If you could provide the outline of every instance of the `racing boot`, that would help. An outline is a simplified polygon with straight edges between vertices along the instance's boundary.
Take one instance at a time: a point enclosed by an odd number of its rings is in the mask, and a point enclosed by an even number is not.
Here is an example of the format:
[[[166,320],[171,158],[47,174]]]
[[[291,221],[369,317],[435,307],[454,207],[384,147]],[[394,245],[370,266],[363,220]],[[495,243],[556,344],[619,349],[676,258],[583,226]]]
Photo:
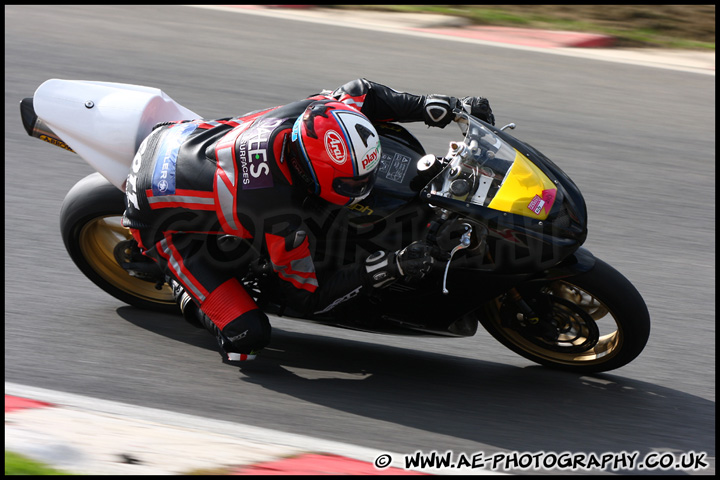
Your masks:
[[[192,298],[185,290],[183,286],[173,279],[169,279],[168,282],[173,290],[173,295],[175,300],[179,305],[184,318],[193,326],[206,329],[216,337],[221,355],[226,361],[233,362],[254,360],[261,349],[251,349],[241,351],[233,345],[232,339],[223,333],[217,326],[199,307]],[[239,335],[235,340],[241,339],[243,335]]]
[[[240,352],[233,344],[230,338],[224,334],[208,316],[195,306],[194,311],[197,319],[204,327],[214,335],[217,341],[221,355],[225,361],[232,362],[249,361],[255,359],[259,353],[260,349],[249,349],[245,352]]]

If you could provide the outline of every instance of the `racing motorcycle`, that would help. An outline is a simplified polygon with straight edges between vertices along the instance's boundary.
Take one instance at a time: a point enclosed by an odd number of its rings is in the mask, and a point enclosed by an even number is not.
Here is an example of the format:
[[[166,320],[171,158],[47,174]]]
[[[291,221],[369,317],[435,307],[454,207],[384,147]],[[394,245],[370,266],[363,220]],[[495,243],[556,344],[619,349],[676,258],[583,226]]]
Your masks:
[[[582,246],[587,236],[587,211],[581,191],[558,166],[536,149],[506,132],[515,128],[514,123],[498,128],[459,110],[455,122],[460,130],[444,155],[427,154],[418,139],[398,123],[380,123],[376,126],[381,138],[382,156],[373,193],[359,204],[344,207],[314,234],[324,236],[313,257],[330,259],[338,265],[361,261],[375,250],[393,251],[419,240],[432,245],[435,261],[431,273],[411,284],[399,281],[368,296],[358,296],[353,303],[340,298],[332,308],[304,317],[284,306],[274,287],[276,279],[267,260],[261,257],[239,272],[239,277],[265,313],[366,331],[399,334],[466,337],[476,334],[479,324],[507,348],[536,363],[577,373],[594,373],[620,368],[635,359],[646,346],[650,330],[649,312],[639,292],[623,275]],[[99,287],[117,299],[139,308],[180,313],[161,269],[141,253],[129,231],[120,224],[126,206],[125,183],[139,145],[158,123],[202,118],[155,88],[125,84],[53,79],[45,82],[19,105],[27,134],[78,154],[97,171],[79,181],[67,194],[60,211],[61,234],[68,253],[79,269]]]

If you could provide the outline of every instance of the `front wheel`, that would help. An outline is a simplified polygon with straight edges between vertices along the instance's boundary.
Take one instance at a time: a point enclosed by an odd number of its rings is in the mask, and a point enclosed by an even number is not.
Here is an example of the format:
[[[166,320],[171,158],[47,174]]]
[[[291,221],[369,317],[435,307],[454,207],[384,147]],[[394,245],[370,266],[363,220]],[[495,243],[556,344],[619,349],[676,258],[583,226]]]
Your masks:
[[[61,209],[60,220],[62,237],[66,248],[71,258],[84,275],[103,290],[119,300],[139,308],[171,313],[179,311],[170,287],[164,283],[163,276],[152,260],[142,257],[137,249],[137,245],[127,228],[123,227],[121,222],[125,207],[125,194],[110,183],[98,173],[94,173],[77,183],[66,196]],[[121,261],[127,266],[131,260],[136,267],[131,275],[132,269],[121,267]]]
[[[648,310],[639,292],[623,275],[603,261],[597,259],[592,269],[579,275],[547,283],[542,288],[533,290],[523,289],[521,301],[519,296],[509,294],[497,299],[494,304],[480,320],[485,329],[505,346],[522,356],[542,365],[578,373],[595,373],[612,370],[624,366],[636,358],[643,350],[649,337],[650,321]]]

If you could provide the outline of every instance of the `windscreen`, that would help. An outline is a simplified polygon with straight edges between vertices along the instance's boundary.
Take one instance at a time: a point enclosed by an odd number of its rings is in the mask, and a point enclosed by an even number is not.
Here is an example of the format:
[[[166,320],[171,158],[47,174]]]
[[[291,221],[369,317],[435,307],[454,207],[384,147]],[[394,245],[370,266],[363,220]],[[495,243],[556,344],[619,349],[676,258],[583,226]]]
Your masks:
[[[502,211],[540,219],[546,218],[555,199],[556,190],[552,181],[527,158],[501,139],[480,122],[469,116],[466,121],[459,122],[465,136],[464,143],[452,142],[448,156],[450,162],[436,179],[430,185],[432,194]]]

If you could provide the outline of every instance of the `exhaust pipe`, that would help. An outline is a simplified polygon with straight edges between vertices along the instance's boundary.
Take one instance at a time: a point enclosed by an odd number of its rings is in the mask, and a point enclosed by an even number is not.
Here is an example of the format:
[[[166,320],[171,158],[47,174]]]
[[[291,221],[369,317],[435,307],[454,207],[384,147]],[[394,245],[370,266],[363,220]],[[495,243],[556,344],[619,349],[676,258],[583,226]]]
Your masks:
[[[75,153],[58,135],[54,133],[44,121],[38,117],[33,108],[33,97],[24,98],[20,103],[20,108],[22,121],[25,129],[29,135],[69,151]]]

